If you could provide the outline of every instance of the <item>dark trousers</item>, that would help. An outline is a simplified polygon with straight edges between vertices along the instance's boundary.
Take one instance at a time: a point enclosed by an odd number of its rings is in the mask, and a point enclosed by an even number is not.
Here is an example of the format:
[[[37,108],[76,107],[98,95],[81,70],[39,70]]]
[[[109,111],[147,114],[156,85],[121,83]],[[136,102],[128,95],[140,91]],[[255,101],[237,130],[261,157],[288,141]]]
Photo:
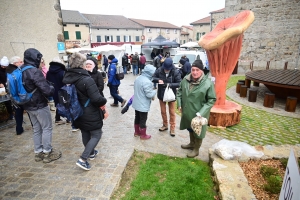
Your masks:
[[[139,124],[140,128],[146,128],[146,124],[148,112],[142,112],[135,110],[135,117],[134,124]]]
[[[118,89],[119,85],[110,85],[110,93],[111,95],[114,99],[114,104],[118,104],[118,102],[122,103],[123,102],[123,98],[122,97],[118,95]]]
[[[7,111],[9,115],[9,117],[13,117],[13,111],[11,101],[9,100],[10,101],[5,101],[4,103],[6,107]]]
[[[81,156],[81,159],[86,160],[90,157],[89,156],[94,154],[95,147],[96,147],[101,138],[103,131],[102,133],[102,129],[98,129],[90,131],[82,130],[81,128],[82,137],[82,141],[85,148]]]
[[[22,126],[23,122],[23,116],[24,110],[22,106],[19,106],[19,108],[15,108],[15,112],[16,128],[16,132],[17,134],[21,134],[24,130]]]

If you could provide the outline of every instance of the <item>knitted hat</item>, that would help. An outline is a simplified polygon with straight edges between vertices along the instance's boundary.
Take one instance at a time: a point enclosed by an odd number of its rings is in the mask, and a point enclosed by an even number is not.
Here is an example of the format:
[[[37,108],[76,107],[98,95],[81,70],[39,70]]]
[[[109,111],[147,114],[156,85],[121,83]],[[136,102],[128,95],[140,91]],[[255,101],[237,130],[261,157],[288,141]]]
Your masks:
[[[202,60],[195,60],[192,65],[192,67],[196,67],[203,71],[203,67],[204,69],[203,65]]]
[[[2,66],[8,67],[7,66],[9,65],[9,61],[7,57],[5,56],[1,59],[0,64]]]
[[[108,58],[110,60],[112,60],[116,57],[113,55],[109,55]]]

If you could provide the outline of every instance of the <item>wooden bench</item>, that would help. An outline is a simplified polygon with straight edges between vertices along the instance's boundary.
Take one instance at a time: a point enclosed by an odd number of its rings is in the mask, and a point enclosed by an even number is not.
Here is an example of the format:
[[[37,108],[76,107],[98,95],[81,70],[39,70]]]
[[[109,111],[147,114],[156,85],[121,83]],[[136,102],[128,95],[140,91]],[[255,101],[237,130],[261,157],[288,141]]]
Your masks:
[[[240,97],[244,97],[243,98],[247,97],[247,89],[248,89],[246,85],[241,85],[240,92]]]
[[[257,89],[251,88],[250,87],[249,92],[248,101],[251,102],[256,102],[257,96]]]
[[[264,101],[263,105],[264,107],[273,108],[274,106],[275,94],[270,92],[266,92],[264,97]]]
[[[238,80],[236,87],[236,93],[240,93],[240,89],[243,84],[244,86],[244,83],[243,82],[239,82]]]
[[[288,96],[286,102],[285,111],[290,112],[295,112],[296,110],[297,102],[297,98],[292,96]]]

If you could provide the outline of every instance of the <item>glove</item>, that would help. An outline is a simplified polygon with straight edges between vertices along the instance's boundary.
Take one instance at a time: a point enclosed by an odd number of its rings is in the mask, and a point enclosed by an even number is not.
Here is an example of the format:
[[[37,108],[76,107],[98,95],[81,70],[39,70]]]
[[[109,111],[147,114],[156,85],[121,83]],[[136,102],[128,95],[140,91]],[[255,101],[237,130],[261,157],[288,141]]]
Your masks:
[[[107,85],[109,88],[111,84],[109,83],[107,83]]]
[[[128,111],[129,107],[128,103],[121,111],[122,115],[123,114]]]

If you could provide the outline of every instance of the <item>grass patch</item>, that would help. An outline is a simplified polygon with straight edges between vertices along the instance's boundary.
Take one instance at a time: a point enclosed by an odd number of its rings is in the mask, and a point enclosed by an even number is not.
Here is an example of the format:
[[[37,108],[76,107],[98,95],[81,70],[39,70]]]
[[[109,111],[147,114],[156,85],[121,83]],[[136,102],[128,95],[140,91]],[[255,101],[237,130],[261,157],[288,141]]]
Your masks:
[[[216,199],[217,193],[213,190],[214,186],[208,163],[204,162],[200,160],[184,158],[171,157],[159,154],[153,154],[145,152],[141,152],[135,151],[132,156],[124,173],[118,190],[114,192],[111,199],[117,199],[128,200],[135,199],[146,200],[157,199],[161,200],[168,199],[204,199],[211,200]]]
[[[262,166],[260,170],[260,171],[262,175],[266,181],[267,183],[263,185],[264,190],[273,194],[279,194],[281,189],[282,183],[283,180],[279,174],[279,173],[278,169],[271,167],[266,166]]]

